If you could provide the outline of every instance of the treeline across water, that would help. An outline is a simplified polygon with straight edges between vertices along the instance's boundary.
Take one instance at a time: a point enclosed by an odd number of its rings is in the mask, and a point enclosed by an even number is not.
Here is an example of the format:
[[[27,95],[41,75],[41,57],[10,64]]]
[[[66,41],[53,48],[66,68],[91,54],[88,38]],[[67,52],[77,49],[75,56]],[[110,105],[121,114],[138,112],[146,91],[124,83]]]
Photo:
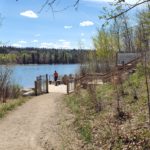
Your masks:
[[[36,48],[19,48],[8,46],[3,46],[1,47],[0,48],[0,64],[70,64],[81,63],[87,59],[88,53],[91,51],[89,50],[80,50],[74,49],[70,50],[70,49],[65,50],[61,49],[54,49]]]

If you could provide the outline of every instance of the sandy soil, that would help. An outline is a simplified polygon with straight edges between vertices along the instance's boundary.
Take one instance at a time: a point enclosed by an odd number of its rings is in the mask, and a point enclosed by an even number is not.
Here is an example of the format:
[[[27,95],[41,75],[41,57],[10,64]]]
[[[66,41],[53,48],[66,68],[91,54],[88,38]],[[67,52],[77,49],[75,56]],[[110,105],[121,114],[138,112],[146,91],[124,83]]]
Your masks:
[[[55,86],[54,84],[49,84],[49,92],[58,93],[68,94],[67,93],[67,86],[63,84]]]
[[[59,107],[60,101],[64,100],[63,99],[63,94],[50,93],[48,94],[47,94],[35,97],[16,109],[8,114],[8,115],[1,120],[0,121],[0,150],[41,150],[45,149],[48,150],[52,150],[56,149],[57,150],[62,149],[62,136],[60,136],[60,118],[61,111]]]

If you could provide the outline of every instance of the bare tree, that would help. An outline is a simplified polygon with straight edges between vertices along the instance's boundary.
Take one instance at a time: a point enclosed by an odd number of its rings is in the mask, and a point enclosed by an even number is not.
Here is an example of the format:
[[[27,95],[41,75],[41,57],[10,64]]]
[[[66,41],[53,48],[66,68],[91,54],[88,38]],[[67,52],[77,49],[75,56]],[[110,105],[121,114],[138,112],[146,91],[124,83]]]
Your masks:
[[[142,61],[144,71],[145,81],[147,97],[148,112],[149,116],[149,128],[150,126],[150,92],[148,80],[149,80],[148,77],[148,64],[150,60],[149,59],[149,53],[150,47],[149,43],[150,39],[150,21],[149,23],[150,15],[150,7],[148,6],[147,10],[144,11],[139,14],[139,23],[138,27],[139,31],[138,34],[138,42],[140,43],[141,53],[143,57],[143,63]]]
[[[109,20],[112,19],[116,18],[123,15],[124,14],[136,7],[143,4],[148,3],[150,2],[150,0],[136,0],[138,1],[133,4],[130,4],[126,3],[126,0],[120,0],[116,1],[114,0],[113,5],[114,7],[115,5],[114,9],[110,10],[105,17],[105,19]],[[118,11],[119,9],[119,13]]]
[[[124,13],[121,17],[122,21],[122,24],[121,29],[123,32],[121,34],[124,45],[124,50],[127,51],[133,52],[134,51],[133,38],[133,32],[132,28],[129,27],[128,19],[127,15],[126,17]]]
[[[126,0],[114,0],[114,2],[112,4],[114,7],[115,5],[114,9],[109,12],[107,12],[107,15],[106,13],[105,18],[107,18],[109,20],[113,18],[118,18],[116,17],[120,16],[134,8],[145,3],[148,3],[150,0],[137,0],[137,2],[135,2],[135,3],[131,5],[131,4],[126,3]],[[50,9],[51,7],[52,12],[54,12],[63,11],[71,7],[73,7],[77,9],[78,7],[78,5],[81,0],[72,0],[72,4],[68,5],[65,5],[67,6],[61,9],[63,10],[54,10],[54,7],[56,3],[62,1],[62,2],[65,0],[45,0],[43,3],[39,12],[41,12],[44,8],[48,6]],[[120,10],[120,12],[116,13],[116,10]],[[127,6],[123,9],[122,10],[122,6]],[[15,0],[18,1],[22,1],[20,0]]]
[[[6,68],[8,67],[3,68],[5,67],[1,67],[0,70],[0,101],[3,100],[1,101],[6,102],[6,99],[8,95],[7,96],[8,92],[8,88],[10,84],[10,77],[11,73],[10,69]]]

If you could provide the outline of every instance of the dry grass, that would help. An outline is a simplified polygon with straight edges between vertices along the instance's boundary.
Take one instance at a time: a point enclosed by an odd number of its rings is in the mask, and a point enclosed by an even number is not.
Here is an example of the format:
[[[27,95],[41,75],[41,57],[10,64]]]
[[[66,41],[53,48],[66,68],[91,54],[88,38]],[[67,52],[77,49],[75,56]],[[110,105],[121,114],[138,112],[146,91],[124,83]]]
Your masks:
[[[104,149],[121,150],[119,149],[130,150],[136,149],[139,150],[146,150],[150,149],[150,131],[148,125],[148,112],[145,83],[143,81],[143,76],[138,76],[135,73],[130,79],[123,84],[124,89],[127,94],[125,95],[121,95],[120,104],[121,104],[122,116],[116,117],[117,112],[116,111],[116,94],[113,86],[109,84],[105,84],[100,86],[96,88],[96,99],[101,102],[102,109],[98,112],[95,111],[95,108],[88,91],[83,90],[77,95],[73,94],[67,97],[66,100],[68,106],[72,112],[75,116],[76,120],[74,123],[74,127],[76,132],[80,133],[82,139],[84,144],[83,149],[87,150],[90,149],[97,150],[101,148]],[[137,93],[138,99],[134,99],[133,87],[135,88]]]
[[[0,118],[3,118],[9,111],[13,110],[17,107],[21,105],[27,101],[27,99],[25,98],[19,98],[15,100],[11,100],[6,103],[0,103]]]

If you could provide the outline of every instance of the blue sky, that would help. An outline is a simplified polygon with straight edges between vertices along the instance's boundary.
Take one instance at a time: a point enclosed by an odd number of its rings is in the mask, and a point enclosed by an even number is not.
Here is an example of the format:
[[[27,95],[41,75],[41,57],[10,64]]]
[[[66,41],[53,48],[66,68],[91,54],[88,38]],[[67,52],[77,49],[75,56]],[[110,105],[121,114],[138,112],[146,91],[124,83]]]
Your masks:
[[[4,45],[8,45],[22,47],[34,47],[57,48],[80,48],[80,47],[89,49],[93,47],[92,44],[92,38],[96,33],[96,29],[102,25],[102,21],[99,20],[98,16],[102,14],[102,9],[104,6],[108,6],[107,2],[113,0],[80,0],[79,7],[78,5],[78,10],[73,9],[75,8],[70,8],[64,11],[54,13],[54,17],[50,8],[46,7],[39,13],[40,10],[45,0],[18,0],[18,2],[15,0],[0,0],[0,12],[4,18],[0,27],[0,40]],[[60,10],[65,7],[71,4],[74,0],[59,0],[54,7],[55,10]]]

